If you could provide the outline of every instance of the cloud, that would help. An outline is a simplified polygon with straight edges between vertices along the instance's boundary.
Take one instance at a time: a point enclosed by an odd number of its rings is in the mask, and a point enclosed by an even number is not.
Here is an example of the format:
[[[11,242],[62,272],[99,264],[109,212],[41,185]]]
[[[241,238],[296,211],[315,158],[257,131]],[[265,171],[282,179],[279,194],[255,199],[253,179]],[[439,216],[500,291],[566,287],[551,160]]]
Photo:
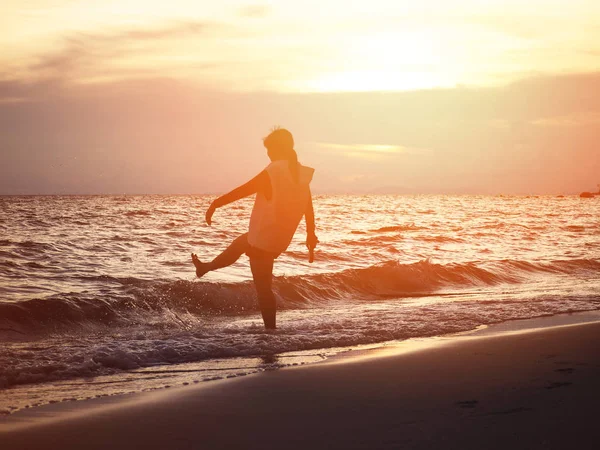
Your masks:
[[[487,15],[477,15],[473,16],[467,16],[465,19],[466,23],[479,26],[486,30],[491,30],[509,36],[527,40],[540,38],[544,36],[551,35],[556,29],[556,24],[551,24],[550,19],[546,17],[542,20],[530,17],[517,17],[513,15],[495,15],[491,16]]]
[[[534,125],[544,127],[576,127],[594,125],[600,125],[600,111],[593,112],[584,112],[568,115],[540,118],[536,119],[531,122]]]
[[[239,14],[241,17],[252,18],[263,18],[269,15],[271,8],[269,5],[249,5],[241,8],[240,7]]]
[[[0,98],[0,104],[6,104],[19,103],[23,103],[29,101],[25,98],[21,97],[7,97],[5,98]]]
[[[408,14],[393,15],[385,16],[364,17],[357,20],[350,20],[344,24],[349,28],[364,31],[398,27],[405,29],[425,27],[432,30],[456,29],[465,32],[470,27],[472,32],[475,27],[480,31],[498,33],[504,35],[521,39],[535,39],[551,35],[556,32],[557,27],[561,25],[560,21],[545,17],[543,21],[537,17],[524,15],[506,14],[501,15],[479,14],[471,14],[458,11],[450,12],[445,10],[435,11],[427,11],[422,13],[412,12]]]
[[[600,73],[533,78],[498,88],[464,88],[382,93],[280,94],[269,92],[237,93],[202,89],[190,82],[165,79],[133,79],[75,86],[48,81],[0,80],[0,114],[0,147],[4,150],[0,173],[0,193],[211,192],[229,190],[234,180],[246,180],[262,168],[264,153],[260,140],[273,124],[283,124],[295,134],[302,163],[318,168],[320,191],[340,189],[341,177],[349,184],[355,174],[365,174],[368,178],[356,178],[351,187],[364,192],[379,185],[395,185],[399,179],[417,192],[457,192],[464,184],[472,192],[567,192],[590,189],[600,172],[600,156],[597,150],[600,126],[558,126],[554,124],[595,122],[600,115]],[[101,179],[95,176],[102,171],[106,175]],[[23,97],[31,102],[13,101]],[[57,161],[66,165],[57,170]]]
[[[364,174],[352,174],[348,175],[343,175],[338,177],[341,182],[346,183],[354,183],[363,180],[364,180],[368,177]]]
[[[396,153],[403,152],[404,148],[400,146],[394,145],[366,144],[346,144],[324,143],[315,143],[316,146],[322,148],[332,150],[359,152],[391,153]]]
[[[311,143],[310,144],[323,149],[337,151],[341,151],[353,155],[364,153],[371,154],[398,154],[421,153],[422,149],[410,148],[398,145],[382,144],[343,144],[319,142]]]
[[[60,78],[64,79],[82,77],[93,77],[98,74],[102,75],[122,73],[127,76],[136,75],[142,76],[155,73],[152,67],[140,67],[136,69],[115,68],[115,63],[126,61],[130,58],[154,53],[157,45],[166,40],[184,38],[196,36],[212,36],[227,27],[223,24],[209,22],[187,21],[168,22],[158,27],[142,28],[116,29],[100,32],[81,32],[73,33],[62,38],[59,50],[39,55],[34,62],[27,67],[27,77],[31,79],[47,79]]]
[[[5,103],[11,103],[34,102],[41,101],[51,95],[60,93],[62,89],[61,83],[54,79],[36,80],[26,80],[15,78],[10,79],[0,79],[0,102]]]

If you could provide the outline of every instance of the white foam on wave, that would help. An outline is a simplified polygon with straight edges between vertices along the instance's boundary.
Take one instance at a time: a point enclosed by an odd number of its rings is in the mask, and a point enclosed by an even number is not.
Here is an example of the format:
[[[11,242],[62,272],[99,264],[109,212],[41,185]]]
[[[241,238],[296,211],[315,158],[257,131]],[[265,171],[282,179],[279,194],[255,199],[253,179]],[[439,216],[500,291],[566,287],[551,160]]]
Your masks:
[[[512,292],[504,286],[493,289],[475,289],[469,292],[461,291],[440,296],[360,302],[331,302],[327,308],[294,309],[280,312],[278,316],[279,329],[276,333],[265,332],[258,312],[243,316],[198,318],[192,315],[180,317],[187,327],[155,328],[139,325],[135,327],[98,329],[94,332],[68,333],[29,343],[20,342],[8,343],[0,349],[0,386],[4,387],[61,380],[82,377],[95,377],[160,365],[168,365],[227,358],[251,357],[289,352],[358,345],[394,340],[437,335],[468,330],[483,324],[570,312],[600,309],[599,288],[597,284],[575,296],[556,289],[551,294],[549,285],[543,284],[537,292],[531,286],[526,295],[517,288]]]

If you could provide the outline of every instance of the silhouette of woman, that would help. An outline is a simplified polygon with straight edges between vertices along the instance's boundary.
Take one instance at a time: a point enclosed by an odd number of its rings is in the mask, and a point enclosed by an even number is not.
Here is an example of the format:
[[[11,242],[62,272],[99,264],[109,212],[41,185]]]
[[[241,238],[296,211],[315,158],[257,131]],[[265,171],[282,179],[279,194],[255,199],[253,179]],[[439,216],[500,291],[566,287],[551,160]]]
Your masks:
[[[258,301],[265,327],[269,329],[276,329],[276,301],[272,289],[272,275],[274,260],[287,249],[302,217],[305,216],[307,233],[306,245],[310,252],[310,259],[312,263],[312,253],[318,242],[315,232],[314,212],[310,187],[314,169],[301,165],[298,161],[292,134],[287,129],[277,128],[262,140],[272,163],[251,180],[213,201],[207,210],[205,218],[209,226],[216,209],[256,193],[256,197],[250,220],[249,231],[235,239],[223,252],[210,262],[202,263],[196,254],[192,254],[192,260],[196,268],[196,275],[201,278],[205,273],[232,265],[244,253],[249,257],[251,270],[257,293]]]

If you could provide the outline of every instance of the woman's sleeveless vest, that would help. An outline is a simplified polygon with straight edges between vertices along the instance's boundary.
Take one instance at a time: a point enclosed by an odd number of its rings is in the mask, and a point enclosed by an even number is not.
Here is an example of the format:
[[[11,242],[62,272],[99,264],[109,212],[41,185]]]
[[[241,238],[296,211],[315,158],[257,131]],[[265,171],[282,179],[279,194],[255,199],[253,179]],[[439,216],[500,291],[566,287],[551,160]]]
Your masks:
[[[257,194],[250,220],[248,239],[249,244],[253,247],[276,254],[280,254],[287,249],[300,222],[306,210],[310,196],[309,185],[313,177],[314,169],[298,164],[299,179],[297,183],[293,178],[287,160],[273,161],[265,170],[269,174],[272,190],[271,200],[267,200],[264,194],[260,192]]]

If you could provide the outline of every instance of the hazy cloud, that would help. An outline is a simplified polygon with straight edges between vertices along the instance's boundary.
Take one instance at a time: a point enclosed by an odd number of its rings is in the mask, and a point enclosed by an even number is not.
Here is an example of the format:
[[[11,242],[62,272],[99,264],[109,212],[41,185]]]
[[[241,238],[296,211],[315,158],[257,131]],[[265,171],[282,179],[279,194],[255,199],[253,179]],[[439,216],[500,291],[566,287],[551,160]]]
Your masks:
[[[277,123],[293,131],[301,162],[317,169],[315,192],[349,191],[365,193],[381,186],[402,185],[414,192],[525,193],[576,192],[596,183],[600,167],[600,155],[596,148],[600,138],[600,73],[532,78],[498,88],[462,88],[399,92],[315,94],[229,93],[200,89],[194,84],[165,79],[146,79],[74,86],[47,81],[37,83],[6,79],[0,83],[0,98],[10,99],[0,104],[0,147],[3,153],[0,175],[0,193],[185,193],[222,192],[258,173],[268,161],[260,139]],[[13,101],[23,98],[31,102]]]
[[[352,174],[348,175],[344,175],[339,177],[339,180],[344,183],[354,183],[358,181],[366,179],[368,177],[364,174]]]
[[[250,5],[240,8],[239,13],[240,17],[255,18],[263,18],[269,15],[271,8],[269,5],[260,5]]]
[[[548,127],[576,127],[594,125],[600,125],[600,111],[595,111],[593,112],[583,112],[570,115],[540,118],[530,122],[534,125]]]
[[[542,19],[538,18],[495,15],[493,16],[480,15],[478,16],[467,16],[464,21],[473,25],[480,26],[486,30],[492,30],[502,34],[522,39],[537,39],[544,36],[550,35],[556,30],[556,26],[560,23],[552,23],[552,20],[546,17]]]
[[[354,155],[358,153],[385,154],[409,154],[420,153],[424,150],[413,148],[409,148],[401,145],[381,144],[338,144],[334,143],[314,142],[316,143],[309,143],[319,148],[329,150],[346,152],[347,154]]]
[[[63,88],[58,80],[54,79],[22,80],[24,79],[5,79],[0,81],[0,101],[6,103],[10,103],[30,101],[36,102],[41,101],[52,95],[61,93]]]
[[[102,32],[79,32],[71,34],[62,38],[59,50],[38,56],[36,61],[28,66],[29,77],[34,79],[63,78],[80,75],[93,76],[103,72],[106,76],[106,69],[102,67],[104,63],[112,63],[133,56],[138,56],[152,53],[155,49],[156,44],[164,40],[206,35],[211,36],[226,28],[224,24],[191,21],[183,22],[179,21],[165,24],[159,27],[109,30]],[[123,72],[127,75],[137,74],[141,76],[153,73],[152,69],[147,67],[140,67],[136,69],[121,70],[112,69],[113,75]]]

